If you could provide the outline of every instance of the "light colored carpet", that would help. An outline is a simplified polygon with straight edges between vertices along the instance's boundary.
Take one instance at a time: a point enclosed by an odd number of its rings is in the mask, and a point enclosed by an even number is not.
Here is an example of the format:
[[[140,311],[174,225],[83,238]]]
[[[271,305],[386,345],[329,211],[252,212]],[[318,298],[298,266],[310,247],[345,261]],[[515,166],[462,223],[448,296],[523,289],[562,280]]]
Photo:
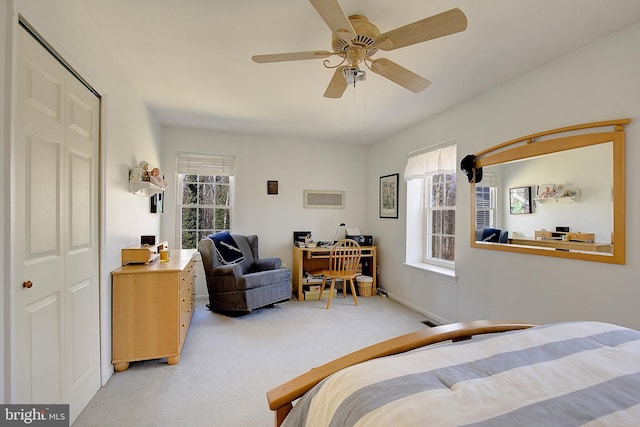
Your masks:
[[[268,407],[266,396],[268,390],[316,366],[363,347],[395,336],[425,328],[422,323],[424,316],[384,297],[378,296],[359,298],[359,306],[355,307],[349,294],[345,300],[339,294],[328,311],[324,302],[309,301],[305,302],[291,301],[255,311],[249,315],[240,317],[228,317],[209,311],[205,306],[206,300],[197,300],[196,309],[182,352],[180,364],[169,366],[163,359],[132,363],[127,371],[114,374],[108,383],[96,395],[74,423],[73,427],[94,426],[195,426],[248,427],[273,426],[273,414]]]

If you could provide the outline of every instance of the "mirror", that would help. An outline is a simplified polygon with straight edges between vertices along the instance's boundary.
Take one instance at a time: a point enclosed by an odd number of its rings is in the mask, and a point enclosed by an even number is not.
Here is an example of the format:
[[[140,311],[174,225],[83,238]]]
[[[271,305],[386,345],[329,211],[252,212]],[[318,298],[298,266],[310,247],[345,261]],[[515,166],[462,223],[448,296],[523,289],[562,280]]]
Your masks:
[[[477,248],[619,264],[625,264],[625,221],[624,126],[631,120],[621,119],[612,121],[584,124],[537,133],[503,143],[474,154],[475,175],[470,174],[471,204],[471,246]],[[474,182],[477,175],[479,182]]]

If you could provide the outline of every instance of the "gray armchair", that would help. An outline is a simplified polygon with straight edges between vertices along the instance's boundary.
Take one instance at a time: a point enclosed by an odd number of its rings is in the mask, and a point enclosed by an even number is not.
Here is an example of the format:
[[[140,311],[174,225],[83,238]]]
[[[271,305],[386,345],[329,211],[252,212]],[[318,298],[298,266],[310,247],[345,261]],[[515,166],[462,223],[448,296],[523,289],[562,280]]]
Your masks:
[[[268,258],[260,259],[258,253],[258,237],[254,235],[247,236],[232,234],[231,236],[244,257],[240,262],[224,264],[217,253],[212,236],[202,239],[199,243],[198,248],[201,253],[209,296],[209,309],[215,311],[239,314],[250,312],[254,309],[280,302],[285,301],[291,298],[291,274],[289,270],[281,268],[281,260],[277,258]]]
[[[486,227],[481,229],[476,229],[476,241],[486,242],[503,243],[509,243],[507,230],[503,230],[492,228]]]

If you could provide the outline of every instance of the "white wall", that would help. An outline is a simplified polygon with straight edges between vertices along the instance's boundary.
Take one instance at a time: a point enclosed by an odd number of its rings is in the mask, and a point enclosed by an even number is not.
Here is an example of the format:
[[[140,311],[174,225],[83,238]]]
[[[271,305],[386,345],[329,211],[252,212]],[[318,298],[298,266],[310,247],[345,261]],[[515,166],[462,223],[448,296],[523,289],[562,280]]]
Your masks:
[[[627,262],[624,266],[482,250],[469,247],[469,187],[463,174],[458,175],[458,191],[456,243],[456,281],[404,265],[404,208],[398,221],[381,220],[372,216],[371,225],[376,231],[380,248],[381,284],[394,297],[438,320],[453,321],[489,318],[516,319],[537,322],[548,322],[575,319],[590,319],[608,321],[639,328],[640,320],[637,311],[640,289],[637,284],[640,276],[638,226],[640,196],[634,186],[640,181],[640,169],[634,166],[640,159],[638,143],[640,136],[640,58],[637,54],[640,44],[640,23],[562,58],[415,126],[390,139],[372,147],[369,186],[369,205],[372,210],[376,203],[376,178],[386,173],[403,171],[408,151],[454,138],[458,141],[458,158],[505,141],[539,131],[576,124],[610,119],[630,117],[633,121],[626,129],[626,203]],[[400,207],[405,206],[404,184],[402,184]]]
[[[22,14],[31,25],[102,95],[101,108],[102,123],[101,128],[100,197],[100,252],[101,355],[103,384],[112,375],[111,354],[111,281],[110,272],[121,265],[121,248],[138,243],[141,234],[159,234],[159,217],[149,213],[149,199],[128,193],[128,167],[143,159],[153,164],[159,162],[160,128],[123,71],[112,56],[76,2],[72,0],[55,1],[43,0],[15,0],[16,13],[11,19],[17,20],[17,13]]]
[[[287,266],[291,267],[292,233],[296,230],[311,230],[314,240],[333,240],[338,225],[343,222],[348,226],[358,226],[363,234],[375,234],[368,223],[371,213],[366,211],[367,201],[366,185],[368,173],[367,153],[368,149],[362,146],[339,144],[328,144],[324,142],[291,140],[190,128],[164,127],[163,132],[163,147],[162,170],[169,185],[165,192],[166,207],[162,219],[161,239],[169,241],[171,247],[175,247],[176,238],[175,229],[176,210],[175,167],[177,151],[236,155],[236,179],[234,209],[232,213],[232,231],[241,234],[257,234],[259,238],[260,257],[274,256],[282,258]],[[345,209],[303,209],[303,193],[304,189],[345,191]],[[279,180],[279,195],[267,195],[267,180]],[[206,290],[199,286],[197,290],[198,296],[206,295]]]

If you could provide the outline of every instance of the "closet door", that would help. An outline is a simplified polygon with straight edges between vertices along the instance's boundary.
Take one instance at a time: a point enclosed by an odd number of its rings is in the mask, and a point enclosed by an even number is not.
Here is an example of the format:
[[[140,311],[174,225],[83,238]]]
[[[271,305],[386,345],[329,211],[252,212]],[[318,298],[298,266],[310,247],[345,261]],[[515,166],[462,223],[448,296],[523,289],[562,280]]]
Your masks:
[[[19,32],[16,78],[18,85],[15,120],[15,155],[12,175],[15,191],[13,242],[14,266],[18,283],[13,291],[13,374],[12,400],[16,403],[69,403],[71,423],[100,387],[99,338],[98,229],[98,172],[99,99],[86,88],[29,34],[22,27]]]

